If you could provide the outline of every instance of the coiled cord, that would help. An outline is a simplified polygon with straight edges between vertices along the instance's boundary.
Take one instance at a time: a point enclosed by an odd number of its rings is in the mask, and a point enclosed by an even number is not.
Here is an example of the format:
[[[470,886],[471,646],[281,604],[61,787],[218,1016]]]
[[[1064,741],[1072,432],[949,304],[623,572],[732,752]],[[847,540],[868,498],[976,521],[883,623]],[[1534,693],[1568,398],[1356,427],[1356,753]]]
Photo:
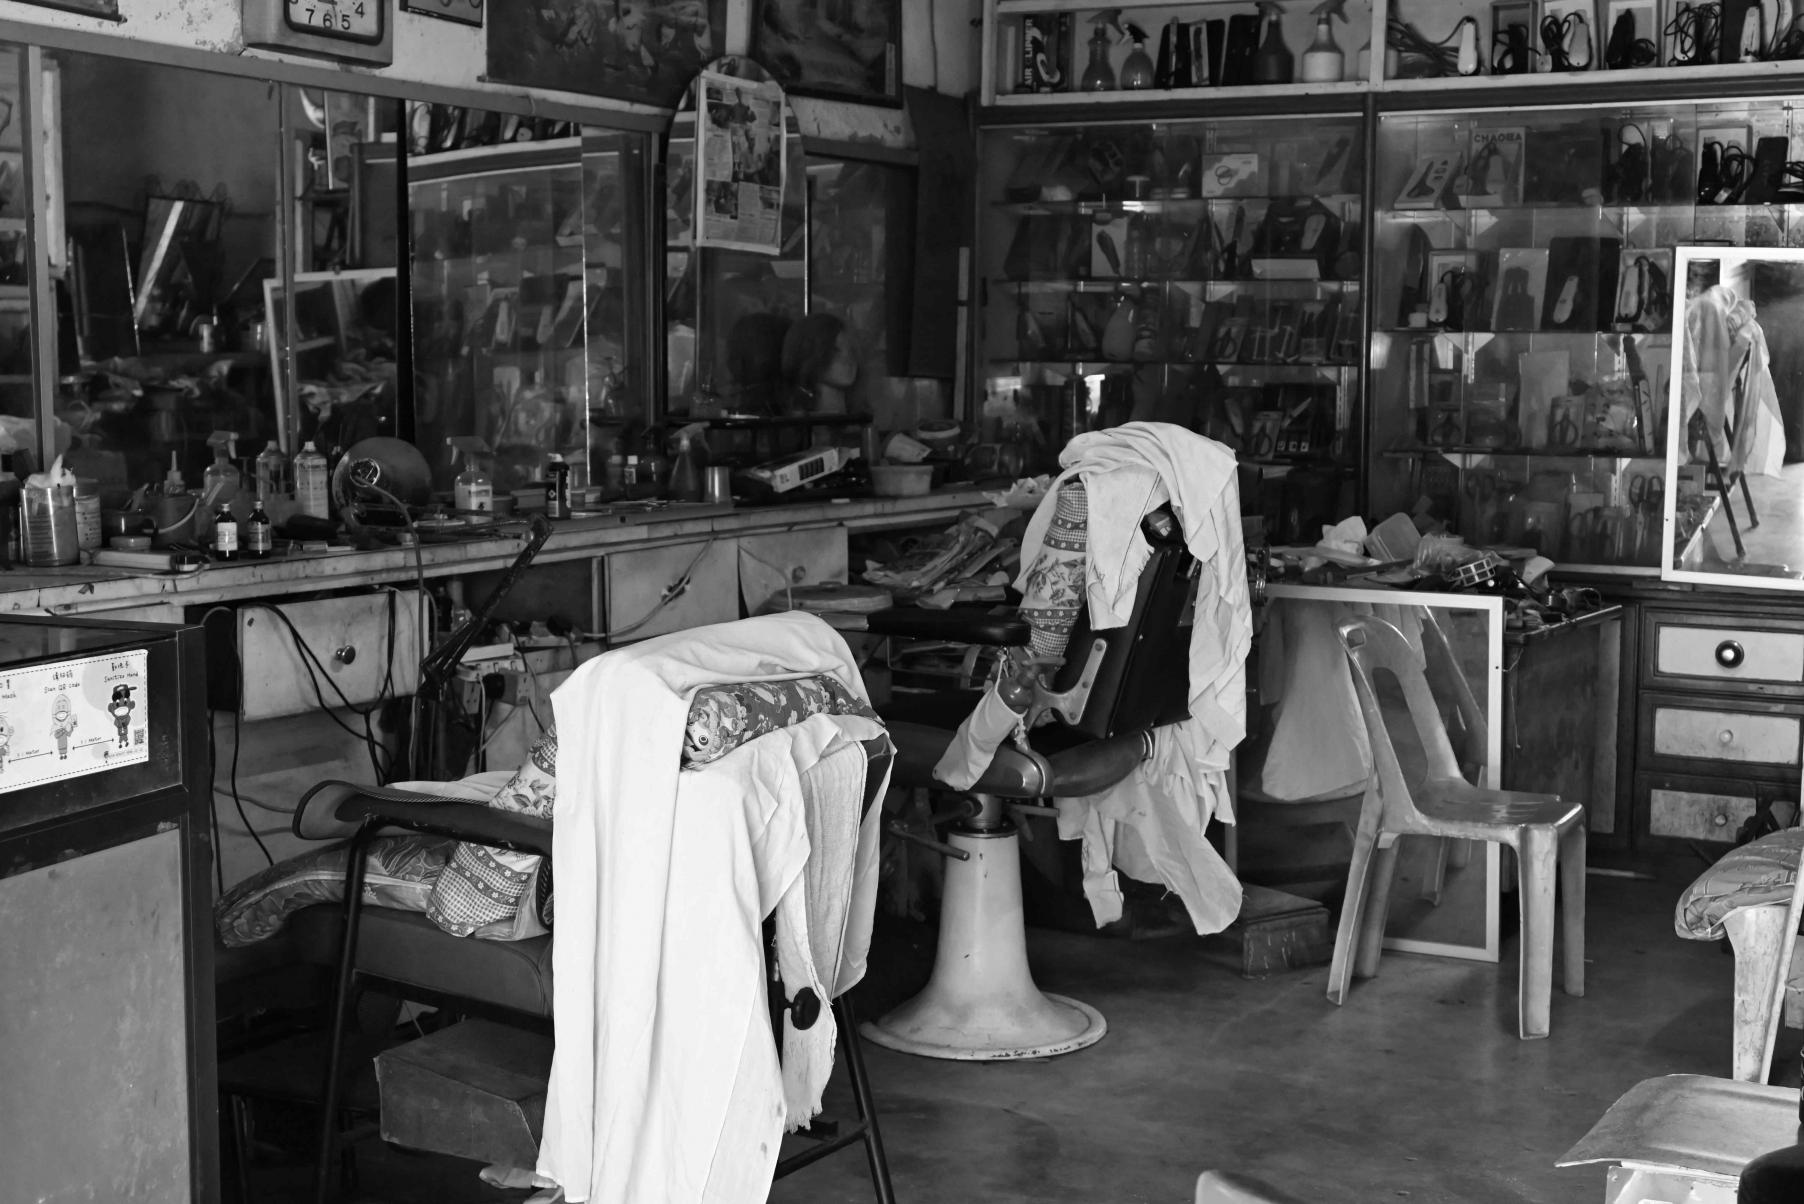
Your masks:
[[[1430,39],[1394,13],[1387,20],[1387,46],[1399,54],[1398,78],[1439,78],[1458,75],[1458,50],[1456,45],[1460,30],[1467,18],[1462,18],[1447,37],[1438,41]]]

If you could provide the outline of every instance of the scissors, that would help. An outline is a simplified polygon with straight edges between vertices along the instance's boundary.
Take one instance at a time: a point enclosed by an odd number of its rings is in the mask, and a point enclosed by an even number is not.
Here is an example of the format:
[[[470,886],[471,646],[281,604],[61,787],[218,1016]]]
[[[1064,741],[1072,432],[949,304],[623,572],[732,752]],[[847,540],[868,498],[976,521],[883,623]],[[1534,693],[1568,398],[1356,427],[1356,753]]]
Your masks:
[[[1665,485],[1663,476],[1648,473],[1635,475],[1630,479],[1629,496],[1631,504],[1638,509],[1664,510]]]
[[[1578,422],[1573,418],[1574,404],[1569,400],[1555,406],[1549,425],[1547,440],[1549,445],[1555,447],[1574,447],[1579,444],[1582,432]]]
[[[1568,521],[1566,555],[1568,560],[1580,563],[1595,563],[1600,557],[1599,537],[1603,532],[1603,518],[1601,509],[1594,508],[1579,511],[1571,515]]]

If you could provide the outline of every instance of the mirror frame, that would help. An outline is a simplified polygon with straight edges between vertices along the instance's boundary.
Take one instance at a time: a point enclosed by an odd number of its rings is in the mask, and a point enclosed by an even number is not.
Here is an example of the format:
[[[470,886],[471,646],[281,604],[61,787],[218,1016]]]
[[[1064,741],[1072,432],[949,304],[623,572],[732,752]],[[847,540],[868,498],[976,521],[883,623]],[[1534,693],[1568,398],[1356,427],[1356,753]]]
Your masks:
[[[1684,410],[1685,364],[1689,349],[1687,321],[1692,306],[1687,283],[1694,262],[1726,263],[1736,267],[1764,262],[1792,264],[1804,271],[1804,248],[1709,245],[1683,245],[1676,248],[1674,271],[1673,359],[1666,410],[1666,456],[1663,505],[1663,551],[1660,569],[1661,580],[1748,589],[1760,589],[1794,593],[1804,592],[1804,565],[1797,566],[1797,577],[1723,571],[1704,571],[1681,567],[1682,554],[1678,544],[1678,485],[1682,471],[1690,466]],[[1694,538],[1707,531],[1716,514],[1713,508],[1705,522],[1693,534]],[[1734,481],[1725,482],[1722,489],[1733,501]],[[1705,493],[1711,490],[1706,472]]]
[[[1486,764],[1481,786],[1492,789],[1502,789],[1503,673],[1504,611],[1501,596],[1476,595],[1274,583],[1268,587],[1268,598],[1302,601],[1336,602],[1478,612],[1487,614],[1484,697],[1487,721]],[[1485,901],[1482,944],[1454,944],[1385,935],[1383,949],[1464,960],[1496,963],[1500,958],[1500,844],[1484,841]]]

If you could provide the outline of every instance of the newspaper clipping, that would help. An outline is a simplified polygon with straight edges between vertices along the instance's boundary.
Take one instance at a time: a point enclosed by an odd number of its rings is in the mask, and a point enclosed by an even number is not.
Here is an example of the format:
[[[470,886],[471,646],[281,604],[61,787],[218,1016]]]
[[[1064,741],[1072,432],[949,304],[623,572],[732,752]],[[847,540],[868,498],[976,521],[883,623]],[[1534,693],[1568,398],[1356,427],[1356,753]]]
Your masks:
[[[779,253],[786,164],[783,95],[779,84],[748,81],[714,73],[701,73],[697,156],[701,167],[700,187],[696,189],[697,218],[696,223],[697,244],[772,254]]]

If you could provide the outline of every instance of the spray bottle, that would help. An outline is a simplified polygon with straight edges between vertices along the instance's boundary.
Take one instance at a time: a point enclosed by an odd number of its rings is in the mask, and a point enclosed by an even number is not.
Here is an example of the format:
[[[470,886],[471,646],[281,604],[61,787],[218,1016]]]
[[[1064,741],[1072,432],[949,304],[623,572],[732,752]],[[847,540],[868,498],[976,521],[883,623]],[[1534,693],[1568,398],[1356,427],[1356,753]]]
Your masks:
[[[1295,68],[1293,55],[1284,41],[1282,25],[1282,11],[1274,0],[1260,0],[1258,8],[1264,23],[1262,43],[1251,59],[1251,78],[1255,84],[1283,84],[1293,81]]]
[[[216,506],[230,505],[242,491],[242,472],[235,464],[237,432],[216,429],[207,439],[207,445],[213,449],[214,459],[203,473],[203,496],[209,504]]]
[[[1121,90],[1144,90],[1153,88],[1155,84],[1155,66],[1145,47],[1147,32],[1133,22],[1127,22],[1123,28],[1124,35],[1132,44],[1132,48],[1122,64],[1119,80]]]
[[[1345,56],[1334,39],[1333,20],[1337,17],[1345,21],[1344,0],[1324,0],[1314,11],[1316,26],[1314,41],[1301,57],[1301,80],[1310,83],[1336,82],[1341,80],[1345,65]]]
[[[1120,19],[1120,9],[1110,9],[1098,13],[1091,19],[1094,27],[1089,43],[1089,61],[1080,81],[1080,89],[1087,92],[1112,91],[1116,89],[1116,79],[1110,58],[1112,44],[1110,31],[1118,26]]]
[[[703,474],[705,445],[702,434],[706,429],[706,423],[693,423],[680,428],[675,435],[675,451],[667,494],[674,501],[698,502],[703,499]]]
[[[453,450],[452,458],[455,465],[461,459],[463,467],[454,480],[454,508],[461,512],[490,512],[493,508],[493,482],[484,468],[483,459],[493,453],[486,440],[472,436],[451,436],[446,439]]]

